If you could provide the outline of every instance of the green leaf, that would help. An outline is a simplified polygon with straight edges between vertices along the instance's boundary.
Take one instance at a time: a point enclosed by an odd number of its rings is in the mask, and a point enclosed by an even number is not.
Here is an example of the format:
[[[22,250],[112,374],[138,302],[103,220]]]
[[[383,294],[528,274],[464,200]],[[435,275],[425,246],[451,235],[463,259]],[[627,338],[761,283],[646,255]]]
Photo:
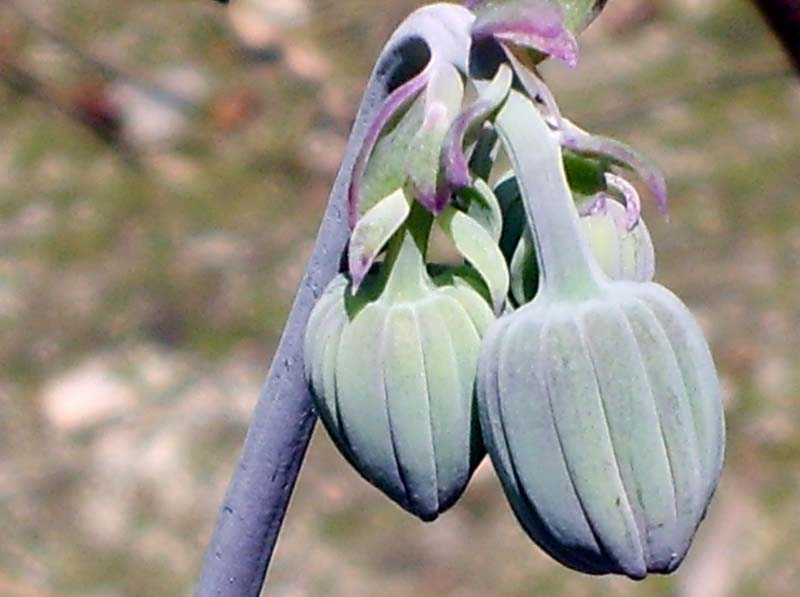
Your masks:
[[[606,189],[605,173],[607,169],[603,160],[582,156],[570,150],[563,150],[562,155],[567,179],[573,192],[586,196],[591,196]]]
[[[476,179],[473,185],[464,189],[458,194],[467,201],[466,213],[480,224],[488,231],[495,243],[499,243],[503,227],[503,216],[499,202],[493,191],[483,179]]]
[[[359,220],[350,238],[348,261],[349,270],[353,280],[353,290],[356,291],[384,246],[405,221],[409,214],[410,210],[409,202],[403,190],[399,189],[381,200],[366,212],[364,216]]]
[[[448,207],[437,220],[442,230],[456,248],[479,273],[488,286],[495,312],[499,312],[508,290],[509,282],[508,272],[504,258],[492,236],[480,223],[468,215],[452,207]]]
[[[529,229],[526,229],[520,238],[509,267],[510,275],[511,294],[517,305],[522,305],[531,301],[534,297],[538,287],[539,275],[534,243]]]

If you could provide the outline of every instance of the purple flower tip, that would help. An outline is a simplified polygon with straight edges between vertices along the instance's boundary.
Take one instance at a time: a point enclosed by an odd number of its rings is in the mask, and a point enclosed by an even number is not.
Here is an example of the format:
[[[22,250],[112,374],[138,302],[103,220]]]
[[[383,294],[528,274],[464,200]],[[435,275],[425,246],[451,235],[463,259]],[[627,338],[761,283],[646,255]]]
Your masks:
[[[583,217],[606,213],[609,199],[607,193],[603,192],[600,192],[593,196],[592,195],[592,200],[579,210],[579,215]]]
[[[478,13],[472,32],[476,38],[491,37],[517,45],[529,47],[560,60],[573,68],[577,63],[579,54],[577,41],[572,33],[566,28],[563,8],[556,3],[544,0],[518,0],[499,5],[491,4],[481,7],[482,2],[473,2],[474,7],[483,8]]]
[[[351,275],[352,283],[352,293],[355,294],[372,266],[373,259],[364,254],[350,253],[348,261],[348,268]]]
[[[610,173],[606,173],[605,178],[609,187],[621,194],[625,201],[625,209],[626,213],[625,222],[625,227],[626,231],[630,231],[638,224],[641,213],[641,201],[638,193],[634,186],[620,176]]]
[[[563,118],[561,122],[562,127],[560,136],[562,145],[579,153],[594,156],[606,157],[617,164],[633,170],[646,185],[661,213],[667,215],[667,186],[663,175],[658,168],[643,156],[628,146],[618,141],[608,138],[589,134],[567,120]]]
[[[644,176],[644,180],[653,197],[659,212],[666,216],[668,213],[668,194],[666,181],[662,173],[656,170],[651,170]]]
[[[444,188],[434,191],[422,191],[418,189],[415,194],[417,199],[432,215],[437,216],[445,209],[450,202],[451,198],[451,190],[448,188]]]

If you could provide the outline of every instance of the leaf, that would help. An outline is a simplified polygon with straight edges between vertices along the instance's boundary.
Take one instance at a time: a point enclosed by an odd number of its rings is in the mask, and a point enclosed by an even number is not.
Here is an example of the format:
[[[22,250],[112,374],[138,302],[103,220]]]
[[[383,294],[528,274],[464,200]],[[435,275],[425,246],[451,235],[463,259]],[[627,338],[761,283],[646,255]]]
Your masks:
[[[572,191],[581,195],[590,196],[606,190],[606,182],[605,175],[607,169],[601,160],[580,155],[570,150],[563,150],[562,155],[566,176]]]
[[[355,293],[385,244],[404,223],[410,212],[409,202],[402,189],[398,189],[380,201],[368,211],[357,223],[350,239],[348,259],[349,270],[353,281],[353,292]]]
[[[470,157],[469,168],[476,177],[488,180],[491,174],[497,154],[498,140],[497,134],[493,127],[485,125],[479,133],[475,146]]]
[[[454,66],[443,64],[434,69],[425,96],[424,116],[419,128],[413,138],[407,154],[406,168],[417,198],[431,213],[438,215],[449,201],[451,194],[449,189],[439,184],[439,159],[447,133],[459,113],[463,99],[464,88],[461,76]]]
[[[474,17],[467,9],[456,5],[440,3],[423,7],[415,11],[398,27],[385,47],[371,80],[376,80],[390,72],[395,73],[385,82],[393,90],[383,102],[380,109],[363,122],[357,122],[355,126],[367,128],[353,165],[348,188],[350,226],[354,227],[359,215],[406,181],[401,164],[387,164],[375,157],[389,132],[387,129],[396,124],[399,116],[410,111],[409,107],[430,82],[434,65],[450,65],[460,72],[466,72],[470,45],[470,28]],[[407,67],[420,58],[420,54],[425,54],[426,66],[408,79]],[[410,42],[415,49],[411,59],[402,51]],[[394,147],[388,147],[388,155],[395,155]],[[372,168],[373,156],[379,163],[378,167]],[[396,75],[401,77],[399,81],[394,80]]]
[[[493,191],[483,179],[476,179],[473,185],[462,190],[460,195],[468,200],[466,213],[484,227],[489,233],[495,243],[499,242],[503,227],[503,216],[499,202]]]
[[[427,68],[419,74],[399,87],[387,97],[370,126],[355,162],[348,192],[348,213],[351,227],[355,226],[359,216],[392,190],[404,184],[404,160],[405,154],[402,150],[398,152],[396,146],[404,142],[404,137],[412,133],[420,124],[415,120],[414,107],[420,102],[416,100],[428,82],[431,73]],[[411,104],[396,127],[387,135],[384,130],[391,121]]]
[[[521,198],[518,182],[512,170],[503,175],[492,191],[497,198],[502,211],[503,227],[500,242],[500,248],[508,263],[510,263],[513,254],[527,224],[527,218]]]
[[[503,256],[491,235],[481,224],[468,215],[452,207],[447,207],[437,220],[442,230],[456,248],[478,272],[488,286],[495,312],[499,313],[508,290],[509,282],[508,271]]]
[[[538,285],[538,268],[534,245],[529,229],[526,229],[520,238],[516,249],[511,260],[509,268],[511,294],[517,305],[524,305],[533,299],[536,293]]]
[[[453,190],[457,191],[470,185],[471,181],[469,167],[464,150],[467,135],[475,130],[494,113],[499,109],[510,91],[513,77],[511,69],[503,63],[499,68],[492,82],[480,89],[478,99],[457,117],[448,131],[443,144],[441,155],[441,166],[444,173],[446,184]]]

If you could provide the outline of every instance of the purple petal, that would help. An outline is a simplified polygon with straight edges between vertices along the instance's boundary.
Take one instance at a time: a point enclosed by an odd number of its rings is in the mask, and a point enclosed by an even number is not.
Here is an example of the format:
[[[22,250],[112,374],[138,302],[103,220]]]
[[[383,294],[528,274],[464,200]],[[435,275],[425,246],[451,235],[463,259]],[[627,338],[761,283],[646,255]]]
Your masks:
[[[353,168],[348,194],[348,216],[351,229],[355,227],[359,216],[360,195],[361,185],[366,169],[369,158],[383,130],[387,124],[401,109],[409,104],[424,88],[430,78],[430,68],[426,67],[422,72],[396,89],[386,98],[377,115],[369,128]]]
[[[527,0],[517,0],[500,5],[490,4],[478,11],[472,30],[473,37],[477,39],[491,37],[518,45],[529,47],[563,61],[570,66],[576,66],[578,58],[578,46],[574,35],[566,28],[563,8],[557,4],[544,0],[535,1]]]
[[[480,116],[485,113],[485,103],[476,102],[460,114],[454,122],[447,134],[443,147],[442,160],[443,171],[448,184],[454,189],[460,189],[468,186],[471,182],[468,161],[463,148],[464,140],[467,132],[477,121],[482,120]]]
[[[628,181],[621,177],[612,173],[605,173],[606,182],[609,187],[621,194],[625,201],[626,217],[625,228],[628,232],[635,227],[639,221],[641,212],[641,201],[637,191]]]
[[[414,185],[414,191],[416,199],[425,207],[425,209],[435,216],[439,215],[447,206],[451,202],[452,194],[449,188],[445,186],[435,189],[429,189]]]
[[[608,194],[604,192],[599,192],[591,197],[592,200],[578,210],[581,217],[591,216],[598,214],[605,214],[607,211],[607,207],[609,199]]]
[[[448,193],[468,187],[471,183],[468,161],[464,151],[465,138],[469,131],[479,126],[497,110],[505,100],[511,87],[512,81],[512,72],[507,66],[502,66],[493,81],[487,86],[476,101],[459,115],[452,124],[445,138],[441,159],[445,182],[449,186]]]
[[[666,182],[663,175],[657,167],[639,153],[624,143],[605,137],[592,135],[581,129],[566,119],[562,119],[562,126],[560,138],[562,145],[578,153],[599,157],[605,157],[618,164],[629,168],[635,172],[647,186],[654,199],[659,210],[663,214],[667,214],[667,191]]]

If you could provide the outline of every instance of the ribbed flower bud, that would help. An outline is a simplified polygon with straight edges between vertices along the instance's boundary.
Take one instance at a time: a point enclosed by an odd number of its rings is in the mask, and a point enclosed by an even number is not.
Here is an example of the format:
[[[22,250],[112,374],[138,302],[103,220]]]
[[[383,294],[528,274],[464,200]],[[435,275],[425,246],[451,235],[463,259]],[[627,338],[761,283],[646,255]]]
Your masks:
[[[571,568],[594,574],[619,573],[638,579],[651,572],[672,572],[683,560],[716,486],[723,458],[724,430],[719,383],[706,341],[687,308],[670,292],[657,284],[612,280],[602,273],[584,236],[566,180],[557,139],[531,102],[514,91],[497,118],[498,130],[518,176],[539,263],[540,285],[535,299],[492,325],[484,341],[480,358],[478,391],[483,437],[513,509],[527,533],[551,555]]]
[[[627,213],[624,205],[613,199],[605,199],[602,204],[580,218],[582,230],[592,248],[592,252],[606,275],[612,279],[642,282],[652,281],[655,271],[655,255],[652,240],[644,221],[640,218],[630,229],[626,221]]]
[[[402,507],[425,521],[433,520],[456,501],[465,488],[476,465],[484,455],[474,401],[475,375],[481,337],[495,317],[485,297],[451,269],[433,279],[428,275],[421,252],[410,233],[401,233],[385,262],[374,268],[365,278],[358,292],[353,295],[349,278],[340,274],[328,287],[313,311],[307,330],[305,346],[306,370],[320,417],[337,446],[360,474]]]

